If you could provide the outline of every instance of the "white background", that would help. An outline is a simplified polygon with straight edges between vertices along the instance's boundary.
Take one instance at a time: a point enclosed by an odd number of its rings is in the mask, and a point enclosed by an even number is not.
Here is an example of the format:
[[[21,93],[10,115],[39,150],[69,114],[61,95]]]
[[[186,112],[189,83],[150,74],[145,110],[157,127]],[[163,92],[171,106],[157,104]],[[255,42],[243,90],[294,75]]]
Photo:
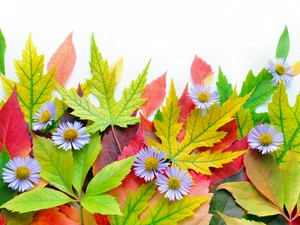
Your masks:
[[[286,24],[292,41],[288,60],[291,64],[300,59],[300,1],[256,0],[249,1],[237,0],[176,1],[124,1],[75,1],[54,0],[50,1],[34,0],[2,0],[0,4],[0,27],[6,39],[7,46],[6,57],[6,76],[17,81],[13,64],[13,59],[21,59],[22,50],[25,48],[25,44],[30,32],[38,52],[45,55],[45,66],[53,53],[73,30],[73,40],[77,54],[76,65],[66,87],[76,87],[78,82],[82,82],[91,76],[89,67],[90,53],[90,35],[94,33],[97,44],[104,57],[112,64],[122,56],[124,60],[124,72],[123,77],[118,86],[117,95],[141,72],[147,63],[151,59],[148,82],[152,81],[167,71],[168,88],[171,79],[174,80],[178,95],[180,95],[186,83],[190,82],[190,66],[195,54],[210,64],[217,79],[219,65],[230,82],[240,89],[242,82],[251,68],[256,75],[267,63],[268,58],[274,58],[278,40]],[[294,95],[298,93],[300,88],[300,75],[288,88],[291,103],[294,103]]]

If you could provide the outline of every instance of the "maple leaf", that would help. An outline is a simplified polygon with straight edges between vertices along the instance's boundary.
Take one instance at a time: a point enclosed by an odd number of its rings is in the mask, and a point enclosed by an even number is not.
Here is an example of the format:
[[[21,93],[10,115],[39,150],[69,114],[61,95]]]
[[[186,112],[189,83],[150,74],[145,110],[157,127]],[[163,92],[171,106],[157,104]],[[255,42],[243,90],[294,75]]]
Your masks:
[[[56,79],[59,84],[63,86],[71,73],[74,67],[76,60],[76,52],[73,44],[72,39],[73,32],[71,32],[61,45],[59,47],[56,52],[52,55],[47,65],[47,70],[50,71],[57,66],[56,75]]]
[[[54,88],[54,81],[56,69],[55,68],[50,71],[45,75],[43,75],[44,63],[44,55],[38,55],[36,48],[33,44],[31,34],[26,43],[26,47],[22,55],[22,60],[15,60],[16,73],[21,82],[16,83],[8,78],[1,76],[3,87],[6,93],[6,97],[10,96],[16,84],[18,92],[18,98],[21,108],[25,115],[25,119],[29,124],[29,128],[32,129],[33,117],[42,104],[48,101],[52,98],[51,94]]]
[[[285,83],[281,83],[278,88],[278,90],[274,93],[273,97],[272,102],[268,104],[268,109],[270,117],[271,124],[275,125],[277,127],[283,132],[284,138],[283,145],[279,149],[272,153],[276,160],[276,163],[279,164],[286,161],[287,156],[292,146],[295,152],[299,157],[300,153],[300,116],[299,118],[300,112],[300,94],[297,95],[294,107],[290,106],[288,102],[288,98],[284,84]]]
[[[154,146],[166,152],[166,157],[170,159],[173,164],[183,169],[191,169],[204,174],[211,174],[209,167],[213,167],[220,168],[224,164],[243,154],[246,151],[232,152],[225,152],[217,151],[211,154],[210,150],[193,155],[189,154],[198,147],[211,147],[225,137],[226,132],[222,131],[218,131],[219,128],[232,120],[234,115],[242,106],[249,97],[249,94],[242,98],[238,98],[234,100],[230,99],[219,108],[217,103],[211,106],[207,111],[204,117],[202,117],[202,111],[196,108],[192,110],[190,115],[187,119],[186,126],[186,135],[180,143],[177,142],[177,137],[182,127],[182,123],[178,123],[180,115],[180,108],[178,105],[178,99],[172,80],[169,96],[166,101],[166,106],[162,106],[162,121],[158,120],[154,120],[154,124],[156,131],[156,135],[160,138],[161,143],[149,138],[146,140],[150,146]]]
[[[163,75],[154,80],[150,83],[146,85],[146,90],[142,96],[142,98],[147,99],[146,103],[141,107],[142,112],[145,117],[149,117],[162,103],[165,97],[166,93],[166,73],[163,74]]]
[[[100,109],[91,104],[89,100],[85,96],[79,97],[75,90],[67,91],[58,84],[58,89],[64,100],[67,105],[74,110],[72,114],[84,120],[89,120],[93,121],[93,124],[87,127],[87,132],[92,133],[99,131],[104,131],[109,126],[114,126],[127,127],[128,125],[132,125],[139,122],[139,118],[131,115],[144,104],[146,100],[141,97],[145,90],[146,77],[148,68],[150,64],[150,60],[146,67],[142,73],[138,76],[136,80],[133,80],[128,88],[125,88],[122,94],[122,97],[117,103],[114,97],[114,95],[116,84],[116,77],[115,70],[109,73],[109,68],[107,60],[104,61],[100,52],[99,52],[93,36],[92,35],[91,60],[90,65],[93,75],[91,79],[86,81],[90,89],[90,90],[100,102]]]
[[[28,156],[31,150],[31,139],[30,134],[28,130],[28,125],[25,121],[23,112],[21,110],[17,97],[17,93],[16,88],[9,98],[0,111],[0,154],[4,145],[5,145],[9,154],[12,158],[18,156]]]
[[[206,84],[211,83],[211,82],[213,78],[213,73],[210,65],[209,65],[203,60],[196,55],[195,56],[190,69],[191,77],[194,83],[197,84]]]

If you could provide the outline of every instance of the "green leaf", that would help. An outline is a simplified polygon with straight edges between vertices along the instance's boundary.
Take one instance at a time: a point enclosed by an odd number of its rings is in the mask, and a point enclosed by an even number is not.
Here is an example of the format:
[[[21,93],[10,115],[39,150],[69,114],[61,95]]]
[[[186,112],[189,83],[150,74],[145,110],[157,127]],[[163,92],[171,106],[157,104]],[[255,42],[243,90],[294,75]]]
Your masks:
[[[53,144],[52,140],[44,138],[39,136],[33,135],[33,150],[35,158],[40,164],[42,168],[41,173],[41,177],[49,183],[59,189],[67,193],[72,196],[75,196],[72,188],[73,164],[72,151],[66,151],[58,148]]]
[[[86,192],[86,196],[94,196],[103,193],[112,189],[120,185],[122,180],[127,176],[131,170],[131,166],[132,166],[134,160],[134,156],[132,156],[119,161],[116,161],[106,166],[99,172],[94,177],[90,182],[87,187]]]
[[[233,89],[231,84],[228,83],[227,78],[223,73],[221,69],[221,67],[219,67],[219,71],[218,80],[216,83],[218,90],[218,91],[220,98],[220,103],[222,104],[226,102],[229,98],[232,93]]]
[[[100,52],[99,51],[93,36],[92,35],[91,54],[91,60],[90,65],[93,75],[91,79],[86,81],[92,94],[96,96],[100,103],[100,109],[93,106],[89,103],[87,99],[83,97],[82,99],[77,96],[74,96],[73,92],[69,93],[60,87],[58,88],[66,103],[75,110],[71,113],[84,120],[88,119],[94,122],[93,124],[87,127],[87,132],[93,133],[99,130],[104,131],[109,126],[114,126],[127,127],[128,125],[132,125],[140,121],[139,117],[133,116],[132,115],[136,110],[140,109],[143,104],[145,103],[146,99],[140,98],[145,91],[146,77],[150,63],[149,61],[142,73],[138,75],[137,79],[132,81],[129,87],[124,89],[120,101],[116,102],[114,95],[116,84],[116,70],[110,71],[107,61],[104,61]]]
[[[17,190],[12,190],[12,189],[8,187],[8,183],[4,182],[2,176],[3,168],[5,168],[5,165],[11,158],[5,146],[3,146],[2,151],[0,155],[0,175],[1,173],[0,182],[0,194],[1,192],[0,205],[1,205],[13,198],[17,195]]]
[[[272,155],[268,154],[263,155],[257,150],[250,149],[244,156],[244,162],[246,169],[247,176],[248,176],[252,183],[259,192],[266,198],[280,209],[283,209],[284,201],[284,195],[282,175],[281,172]]]
[[[270,120],[269,115],[267,112],[258,113],[254,112],[252,112],[252,118],[255,125],[256,125],[263,121],[263,123],[267,123],[270,124]]]
[[[96,213],[112,215],[122,215],[119,204],[113,196],[106,194],[100,194],[102,195],[88,196],[86,195],[81,201],[81,205],[88,211],[93,214]]]
[[[91,136],[89,144],[84,146],[80,151],[73,151],[73,185],[74,187],[77,191],[77,193],[81,193],[81,190],[87,174],[90,168],[93,164],[97,157],[101,149],[100,138],[99,134],[95,134]]]
[[[291,107],[288,102],[288,96],[286,93],[286,89],[282,81],[277,90],[273,96],[272,102],[268,104],[268,109],[270,117],[270,122],[279,129],[283,133],[284,137],[283,145],[279,149],[272,153],[275,158],[277,164],[281,164],[281,163],[286,161],[288,157],[287,156],[292,146],[298,158],[300,154],[300,94],[297,95],[296,100],[294,107]]]
[[[5,74],[5,56],[6,46],[6,42],[2,32],[0,28],[0,74],[6,75]]]
[[[290,40],[287,26],[285,26],[284,30],[280,37],[277,47],[276,52],[276,56],[277,58],[282,57],[285,59],[287,58],[289,52],[290,46]]]
[[[181,220],[194,214],[193,210],[197,208],[208,199],[211,197],[207,196],[190,198],[186,196],[181,200],[179,201],[175,201],[174,203],[170,204],[169,200],[166,198],[161,198],[157,203],[155,206],[151,207],[149,212],[147,216],[141,222],[141,224],[162,225],[166,224],[171,225],[177,225],[177,223]]]
[[[37,188],[30,191],[22,193],[11,200],[2,205],[1,208],[5,208],[14,212],[24,213],[34,211],[38,211],[38,210],[50,208],[68,203],[74,201],[66,195],[59,191],[54,190],[49,188]]]
[[[6,221],[8,222],[4,225],[30,225],[33,219],[34,213],[36,212],[32,212],[24,213],[20,214],[16,212],[13,213],[5,209],[2,209],[1,212],[2,216],[4,221]]]
[[[283,166],[283,182],[282,182],[284,189],[284,203],[287,210],[290,215],[291,215],[297,203],[300,192],[300,177],[299,164],[297,160],[297,158],[294,152],[292,150],[290,156],[287,161]]]
[[[218,186],[218,190],[223,189],[225,189],[231,193],[236,200],[236,203],[240,205],[243,208],[248,211],[249,214],[253,214],[259,216],[267,216],[272,215],[281,214],[276,205],[269,201],[259,193],[255,187],[251,184],[247,182],[228,182],[230,183],[225,183]]]
[[[16,83],[5,77],[1,76],[3,87],[6,93],[6,97],[10,96],[14,89],[15,85],[17,86],[18,98],[21,108],[24,113],[25,119],[28,122],[30,130],[31,128],[32,130],[33,118],[35,114],[42,104],[52,99],[52,92],[54,88],[54,80],[56,72],[56,67],[50,71],[45,75],[43,75],[44,63],[44,55],[38,55],[36,48],[33,43],[30,35],[26,43],[26,47],[22,55],[22,60],[15,60],[16,73],[21,82]]]
[[[242,97],[250,93],[252,94],[250,96],[244,105],[244,109],[249,108],[251,112],[254,112],[257,107],[265,103],[269,98],[275,91],[277,88],[276,86],[272,86],[271,83],[272,76],[266,69],[262,69],[262,71],[255,77],[252,71],[250,70],[247,76],[245,81],[243,83],[242,89],[240,95]]]
[[[264,225],[265,223],[253,221],[245,220],[246,219],[241,219],[229,217],[219,212],[218,213],[226,223],[226,224],[235,225]]]
[[[224,190],[220,190],[216,191],[216,187],[222,183],[239,181],[243,180],[244,176],[244,169],[241,169],[241,170],[233,175],[226,178],[214,185],[210,190],[210,192],[214,194],[210,202],[210,204],[209,213],[213,215],[213,216],[210,221],[211,224],[218,225],[225,225],[224,221],[223,220],[219,215],[217,211],[224,213],[232,217],[236,217],[240,218],[244,213],[244,211],[234,200],[232,196],[228,191]]]
[[[113,225],[124,225],[129,224],[133,225],[134,221],[138,221],[140,215],[149,205],[148,201],[152,198],[156,191],[156,186],[154,182],[150,182],[146,184],[144,184],[138,189],[136,193],[133,193],[131,190],[129,195],[126,200],[125,205],[122,211],[123,215],[124,216],[111,216],[110,219],[110,223]]]
[[[249,133],[254,126],[254,123],[252,119],[252,115],[250,111],[250,109],[242,109],[236,113],[236,121],[238,125],[238,138],[240,139]]]

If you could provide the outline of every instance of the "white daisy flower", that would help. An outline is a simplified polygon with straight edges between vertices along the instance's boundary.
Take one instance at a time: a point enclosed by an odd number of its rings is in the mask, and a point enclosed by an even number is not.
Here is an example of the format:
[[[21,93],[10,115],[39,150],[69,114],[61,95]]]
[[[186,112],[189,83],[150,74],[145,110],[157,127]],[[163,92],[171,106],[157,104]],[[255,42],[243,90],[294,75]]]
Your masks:
[[[209,86],[207,86],[200,84],[198,84],[189,89],[189,96],[192,101],[193,101],[197,108],[203,109],[207,109],[211,107],[214,103],[214,102],[219,100],[219,96],[217,93],[217,91],[213,90],[213,88]]]
[[[280,83],[282,81],[286,84],[290,83],[292,81],[294,74],[294,72],[291,66],[285,60],[284,62],[284,58],[280,57],[282,58],[276,58],[275,62],[269,59],[268,62],[267,69],[273,76],[272,80],[271,81],[276,84]]]
[[[33,121],[34,119],[33,129],[34,131],[38,130],[42,130],[46,128],[47,126],[52,124],[52,121],[56,119],[56,115],[57,111],[55,105],[56,104],[53,101],[43,104],[34,116]]]

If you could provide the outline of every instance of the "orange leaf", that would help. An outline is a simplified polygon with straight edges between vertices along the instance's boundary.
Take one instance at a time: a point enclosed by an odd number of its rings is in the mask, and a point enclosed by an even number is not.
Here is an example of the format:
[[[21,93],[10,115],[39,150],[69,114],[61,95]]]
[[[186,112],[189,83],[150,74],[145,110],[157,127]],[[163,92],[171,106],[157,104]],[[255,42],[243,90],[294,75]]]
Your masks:
[[[22,112],[18,101],[16,87],[11,95],[0,111],[0,152],[1,154],[3,145],[5,145],[9,153],[12,158],[18,156],[28,156],[31,150],[31,139],[30,134],[28,130],[28,125],[25,121],[23,112]]]
[[[155,80],[145,86],[146,88],[146,90],[142,96],[142,98],[147,99],[146,103],[142,106],[142,113],[143,113],[145,117],[149,117],[162,103],[165,97],[166,93],[166,73],[164,73],[164,74]]]
[[[208,84],[212,82],[213,77],[213,73],[210,65],[209,65],[203,60],[196,55],[195,56],[191,66],[190,71],[192,79],[195,84]]]
[[[66,215],[61,212],[59,212],[59,208],[55,207],[56,208],[52,208],[43,210],[36,212],[34,216],[34,220],[32,221],[31,225],[51,225],[55,224],[64,225],[79,225],[81,224],[69,219]]]
[[[56,75],[56,79],[59,84],[63,86],[70,75],[74,67],[76,60],[76,53],[72,40],[72,36],[73,32],[71,32],[61,45],[59,47],[57,50],[52,56],[49,61],[47,66],[47,70],[49,71],[57,65]]]

